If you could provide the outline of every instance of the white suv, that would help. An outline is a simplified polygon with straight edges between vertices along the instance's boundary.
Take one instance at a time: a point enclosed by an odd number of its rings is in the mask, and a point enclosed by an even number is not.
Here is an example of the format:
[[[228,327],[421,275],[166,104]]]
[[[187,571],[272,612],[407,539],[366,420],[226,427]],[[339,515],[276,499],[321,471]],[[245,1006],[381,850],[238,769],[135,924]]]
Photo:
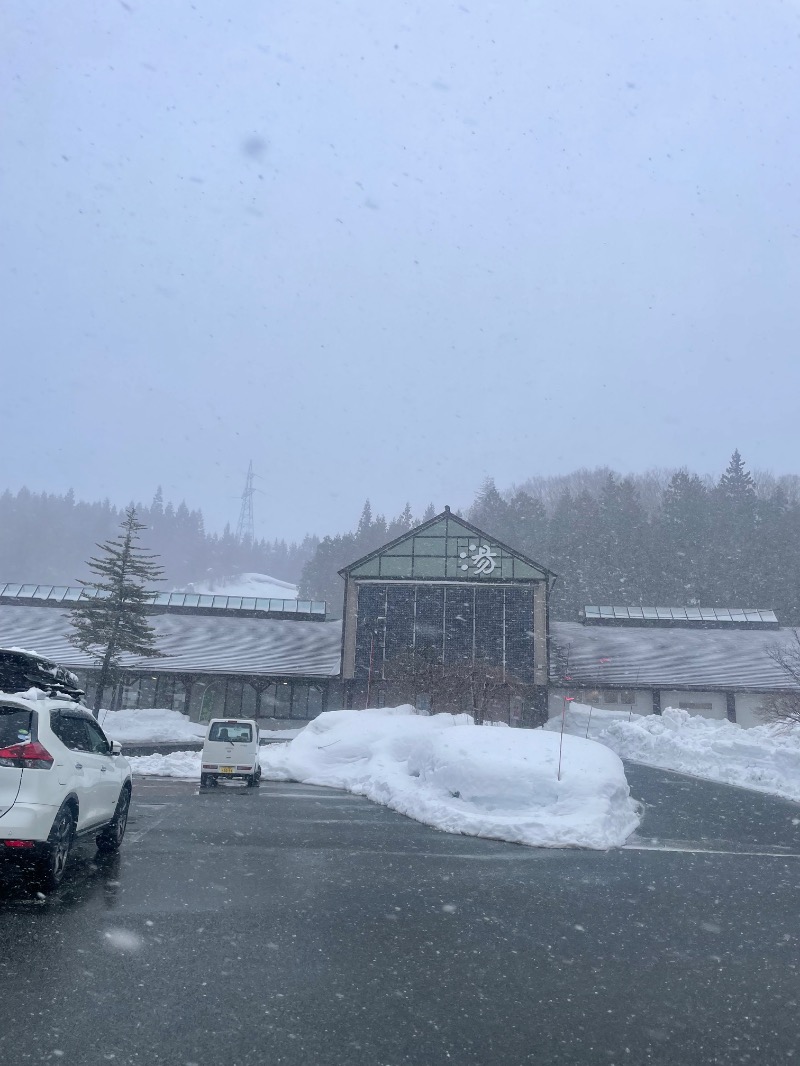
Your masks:
[[[56,887],[63,878],[74,837],[94,833],[100,851],[113,851],[120,847],[126,828],[131,792],[131,770],[118,742],[109,741],[88,709],[70,701],[0,694],[0,861],[13,857],[34,859],[39,879],[47,889]]]

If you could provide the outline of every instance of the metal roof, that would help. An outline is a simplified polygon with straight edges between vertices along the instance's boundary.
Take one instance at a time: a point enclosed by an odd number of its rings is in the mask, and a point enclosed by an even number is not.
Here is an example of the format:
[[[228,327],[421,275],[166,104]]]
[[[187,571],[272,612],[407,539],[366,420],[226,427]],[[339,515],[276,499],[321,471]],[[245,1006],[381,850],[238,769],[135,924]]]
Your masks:
[[[155,608],[186,608],[211,610],[242,611],[281,614],[301,614],[324,617],[326,612],[326,602],[289,599],[263,598],[179,592],[181,593],[154,593],[151,602]],[[79,600],[102,599],[107,597],[101,591],[80,586],[61,586],[9,583],[0,586],[0,600],[6,598],[25,600],[45,601],[50,605],[72,606]]]
[[[131,669],[186,673],[236,674],[289,677],[331,677],[340,674],[341,622],[314,622],[241,617],[234,615],[175,614],[153,615],[151,622],[157,633],[157,645],[166,658],[150,659],[129,656],[123,657],[123,665]],[[96,665],[90,658],[72,646],[68,639],[72,631],[68,612],[44,607],[0,604],[0,646],[29,649],[71,669],[80,669]]]
[[[740,625],[755,626],[759,625],[777,627],[779,623],[773,611],[768,609],[676,607],[585,606],[582,613],[587,623],[601,623],[612,624],[620,622],[663,624],[725,625],[729,626]]]
[[[551,622],[551,681],[589,687],[616,686],[671,689],[773,690],[790,688],[786,676],[770,658],[769,649],[777,644],[785,644],[793,639],[794,629],[788,628],[768,631],[753,629],[662,628],[645,626],[587,626],[580,623]]]

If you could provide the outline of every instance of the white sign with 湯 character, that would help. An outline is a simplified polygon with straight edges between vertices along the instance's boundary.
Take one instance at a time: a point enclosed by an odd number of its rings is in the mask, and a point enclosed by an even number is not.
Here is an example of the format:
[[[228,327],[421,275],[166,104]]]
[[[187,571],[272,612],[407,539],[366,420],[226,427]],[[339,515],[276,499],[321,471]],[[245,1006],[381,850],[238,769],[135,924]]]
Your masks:
[[[497,552],[491,550],[489,545],[479,545],[472,542],[469,546],[469,554],[465,549],[459,553],[459,557],[462,561],[460,569],[467,572],[471,571],[476,576],[490,576],[496,568]],[[464,560],[469,558],[472,565]]]

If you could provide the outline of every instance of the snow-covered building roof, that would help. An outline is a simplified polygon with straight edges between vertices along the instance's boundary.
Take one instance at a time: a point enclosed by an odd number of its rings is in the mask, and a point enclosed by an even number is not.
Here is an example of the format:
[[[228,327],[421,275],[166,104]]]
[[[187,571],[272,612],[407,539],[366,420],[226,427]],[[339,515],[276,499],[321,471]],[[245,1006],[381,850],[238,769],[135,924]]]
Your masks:
[[[770,656],[770,648],[794,640],[794,629],[738,629],[595,625],[566,622],[551,622],[551,682],[580,687],[606,687],[708,689],[766,691],[790,688],[785,675]]]
[[[122,663],[129,669],[191,674],[226,674],[286,677],[336,677],[340,670],[341,622],[331,622],[243,617],[234,613],[215,615],[166,613],[152,616],[151,622],[157,633],[157,645],[165,657],[154,659],[125,656]],[[18,646],[32,649],[61,665],[75,670],[97,665],[68,642],[72,629],[68,610],[49,607],[0,604],[0,646]]]
[[[322,601],[300,600],[294,595],[287,594],[288,598],[277,598],[268,594],[264,596],[232,594],[227,591],[210,593],[188,592],[154,593],[151,602],[153,610],[159,612],[188,611],[195,613],[215,613],[221,611],[239,611],[264,616],[301,616],[324,619],[326,612],[326,603]],[[0,603],[45,603],[49,606],[60,606],[71,607],[76,602],[105,597],[105,592],[82,586],[59,586],[11,583],[4,585],[0,583]],[[296,587],[286,585],[286,591]]]

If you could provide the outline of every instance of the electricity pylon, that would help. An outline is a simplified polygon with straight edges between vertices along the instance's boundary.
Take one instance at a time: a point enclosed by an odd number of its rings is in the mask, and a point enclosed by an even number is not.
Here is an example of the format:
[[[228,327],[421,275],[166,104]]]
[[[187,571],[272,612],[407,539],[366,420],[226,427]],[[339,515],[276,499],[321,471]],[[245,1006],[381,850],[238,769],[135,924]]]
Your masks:
[[[237,541],[250,543],[254,542],[254,526],[253,497],[256,490],[253,484],[254,476],[252,459],[249,463],[244,491],[241,496],[241,504],[236,533]]]

